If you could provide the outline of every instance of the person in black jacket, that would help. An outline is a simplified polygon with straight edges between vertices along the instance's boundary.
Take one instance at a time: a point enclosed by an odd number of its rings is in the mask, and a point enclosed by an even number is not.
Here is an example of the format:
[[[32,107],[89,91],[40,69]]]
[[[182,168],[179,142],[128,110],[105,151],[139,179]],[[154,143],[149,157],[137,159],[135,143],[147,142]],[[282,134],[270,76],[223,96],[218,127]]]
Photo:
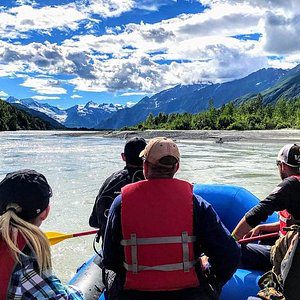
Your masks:
[[[135,137],[128,140],[125,145],[123,154],[121,152],[121,156],[125,164],[124,169],[115,172],[107,178],[100,189],[95,201],[95,203],[91,215],[89,219],[89,225],[92,227],[99,228],[102,238],[104,235],[107,219],[108,212],[111,205],[115,197],[119,195],[121,191],[121,188],[130,183],[136,182],[144,179],[143,170],[142,164],[143,164],[142,160],[139,156],[140,152],[146,147],[146,142],[143,138]]]

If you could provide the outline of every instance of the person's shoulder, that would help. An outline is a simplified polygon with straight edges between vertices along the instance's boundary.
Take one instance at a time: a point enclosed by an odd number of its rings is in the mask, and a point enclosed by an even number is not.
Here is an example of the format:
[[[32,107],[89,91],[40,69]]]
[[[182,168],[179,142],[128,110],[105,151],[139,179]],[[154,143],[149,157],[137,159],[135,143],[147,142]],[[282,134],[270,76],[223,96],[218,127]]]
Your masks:
[[[286,178],[282,180],[281,184],[279,185],[283,186],[288,185],[295,186],[300,185],[300,173],[298,177],[298,175],[293,175]]]
[[[300,172],[299,174],[295,174],[288,177],[287,179],[288,179],[293,182],[299,183],[300,185]]]
[[[209,209],[207,208],[211,207],[211,204],[204,199],[200,196],[195,194],[193,194],[194,198],[194,204],[199,207],[205,209]]]
[[[127,181],[128,173],[129,172],[125,169],[124,169],[117,171],[113,173],[105,180],[104,184],[105,186],[109,186],[117,184],[124,181],[125,182]]]
[[[122,196],[120,195],[118,195],[114,200],[112,203],[111,207],[110,208],[110,212],[116,213],[117,212],[121,210]]]

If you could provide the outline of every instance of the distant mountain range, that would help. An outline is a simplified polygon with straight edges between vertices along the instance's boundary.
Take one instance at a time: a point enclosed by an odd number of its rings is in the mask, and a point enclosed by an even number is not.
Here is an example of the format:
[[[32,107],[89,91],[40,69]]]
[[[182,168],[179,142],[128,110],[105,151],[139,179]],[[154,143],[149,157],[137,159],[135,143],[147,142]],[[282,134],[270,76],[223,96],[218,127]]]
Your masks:
[[[55,129],[50,122],[43,121],[38,117],[33,116],[29,113],[23,111],[4,101],[0,100],[0,131],[13,130],[46,130]]]
[[[117,129],[127,126],[135,125],[145,120],[150,113],[156,115],[161,112],[168,113],[197,113],[208,109],[210,101],[213,100],[214,106],[217,108],[231,101],[233,101],[238,104],[253,98],[259,93],[263,96],[264,104],[275,103],[279,98],[284,97],[288,100],[290,100],[300,96],[300,64],[294,68],[290,70],[277,69],[271,68],[259,70],[243,78],[223,83],[203,83],[188,85],[178,85],[174,87],[156,94],[151,97],[145,97],[132,107],[124,107],[120,105],[106,104],[97,104],[93,102],[88,102],[85,106],[77,105],[65,110],[60,109],[47,104],[42,104],[32,99],[17,99],[10,96],[6,101],[15,105],[18,104],[40,112],[52,118],[67,127],[80,127],[100,129]]]
[[[30,98],[22,99],[18,99],[13,97],[9,97],[5,100],[11,104],[30,113],[29,109],[40,113],[39,116],[42,119],[49,122],[49,116],[55,122],[60,124],[64,127],[71,128],[95,128],[98,123],[104,121],[117,111],[124,108],[122,105],[104,104],[98,104],[91,101],[84,105],[76,105],[70,108],[64,110],[50,105],[46,103],[41,103]]]

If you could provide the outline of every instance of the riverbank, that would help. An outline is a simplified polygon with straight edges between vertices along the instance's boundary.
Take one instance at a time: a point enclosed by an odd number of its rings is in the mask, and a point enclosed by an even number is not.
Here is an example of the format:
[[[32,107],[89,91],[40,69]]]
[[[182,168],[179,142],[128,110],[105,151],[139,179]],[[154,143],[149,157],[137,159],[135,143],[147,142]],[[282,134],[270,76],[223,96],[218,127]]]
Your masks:
[[[221,142],[234,142],[239,141],[243,142],[260,141],[269,142],[280,141],[283,143],[300,143],[300,130],[292,129],[283,129],[279,130],[263,130],[239,131],[231,130],[233,131],[223,130],[156,130],[134,131],[100,131],[78,132],[61,132],[56,135],[77,136],[99,136],[109,138],[113,138],[128,139],[134,136],[144,137],[146,139],[150,139],[156,137],[163,136],[177,140],[205,140],[219,142],[221,137]]]

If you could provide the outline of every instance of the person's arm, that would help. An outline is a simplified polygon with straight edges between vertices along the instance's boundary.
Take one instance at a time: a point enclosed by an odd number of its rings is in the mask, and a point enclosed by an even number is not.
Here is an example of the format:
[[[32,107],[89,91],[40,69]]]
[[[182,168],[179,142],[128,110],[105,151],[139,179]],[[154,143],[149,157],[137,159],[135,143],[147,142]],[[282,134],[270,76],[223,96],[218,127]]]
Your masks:
[[[121,192],[121,188],[127,184],[127,179],[128,173],[126,169],[113,173],[110,177],[109,176],[103,184],[100,190],[96,199],[92,214],[91,214],[89,222],[90,226],[100,228],[101,230],[101,236],[104,236],[105,229],[107,221],[108,212],[111,205],[113,201]]]
[[[83,294],[73,286],[63,285],[59,279],[55,276],[51,274],[39,274],[33,266],[33,262],[24,269],[20,269],[17,273],[19,274],[14,274],[12,278],[11,285],[9,289],[8,298],[16,299],[17,298],[22,300],[24,296],[27,299],[32,299],[75,300],[84,300]]]
[[[91,227],[100,228],[101,226],[101,222],[102,216],[99,216],[100,212],[102,212],[104,208],[103,207],[103,199],[101,199],[103,193],[111,180],[111,176],[109,177],[108,177],[102,185],[95,200],[95,201],[92,212],[89,219],[89,224]]]
[[[104,237],[103,244],[103,264],[107,269],[112,270],[118,274],[123,269],[124,253],[123,248],[120,243],[123,238],[122,234],[121,225],[121,196],[118,196],[114,201],[110,209],[109,215]]]
[[[233,230],[232,234],[233,238],[237,241],[241,239],[247,234],[251,231],[252,227],[248,224],[245,217],[243,217],[238,224],[234,230]]]
[[[237,268],[240,261],[240,248],[220,220],[218,216],[210,204],[205,201],[200,197],[196,196],[195,207],[195,232],[200,242],[200,246],[205,255],[209,257],[209,262],[212,267],[212,270],[220,284],[223,285],[229,280]]]
[[[258,236],[262,234],[273,232],[278,232],[279,230],[279,222],[273,222],[275,223],[270,223],[262,224],[258,225],[252,229],[246,234],[242,237],[245,238],[246,238]]]
[[[261,201],[249,211],[246,214],[237,225],[232,234],[236,239],[240,239],[247,235],[248,237],[248,233],[260,223],[266,221],[269,215],[271,215],[276,211],[280,211],[285,209],[289,207],[289,203],[290,197],[289,195],[291,187],[291,181],[287,178],[280,183],[265,199]],[[275,231],[277,230],[275,225],[274,230]]]

